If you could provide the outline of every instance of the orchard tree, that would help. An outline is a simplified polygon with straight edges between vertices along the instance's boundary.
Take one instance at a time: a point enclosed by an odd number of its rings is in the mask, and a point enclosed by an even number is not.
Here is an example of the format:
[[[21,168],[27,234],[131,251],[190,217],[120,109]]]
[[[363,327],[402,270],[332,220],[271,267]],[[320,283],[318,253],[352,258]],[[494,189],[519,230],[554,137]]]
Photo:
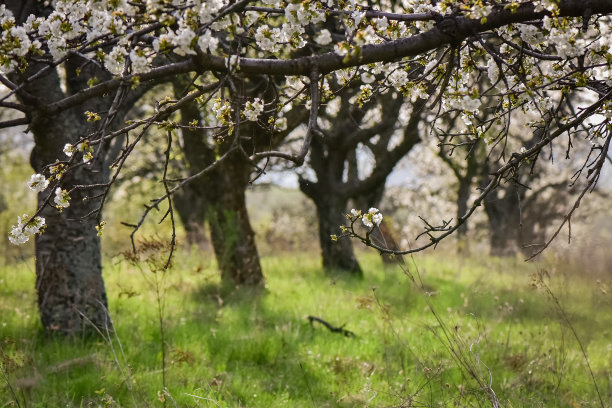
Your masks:
[[[358,275],[362,273],[350,241],[335,238],[341,233],[339,227],[346,219],[347,206],[350,199],[357,206],[363,208],[377,207],[384,193],[385,181],[400,159],[404,157],[420,139],[418,126],[424,105],[424,99],[416,99],[413,104],[393,88],[377,91],[378,97],[371,97],[371,85],[363,84],[351,92],[346,92],[331,101],[319,116],[319,130],[312,140],[309,164],[316,177],[316,181],[302,175],[299,180],[301,190],[315,203],[319,224],[319,235],[324,268],[331,270],[340,270]],[[391,242],[390,234],[379,234],[384,227],[382,223],[373,232],[381,245]],[[367,169],[358,162],[369,161],[372,169]],[[342,82],[349,79],[340,77]]]
[[[534,145],[512,152],[508,147],[492,170],[487,184],[463,216],[448,224],[426,223],[431,242],[403,253],[431,247],[456,230],[500,183],[537,159],[545,147],[569,140],[569,146],[583,139],[593,143],[591,161],[585,164],[586,185],[580,199],[597,183],[610,144],[610,17],[612,3],[608,0],[462,1],[410,1],[373,8],[350,2],[221,0],[201,1],[58,0],[51,3],[9,0],[0,6],[0,82],[7,88],[0,100],[0,108],[22,112],[19,118],[0,122],[0,127],[26,125],[36,141],[31,160],[35,173],[28,185],[40,193],[37,212],[20,218],[9,234],[12,242],[21,243],[36,235],[39,302],[45,328],[69,332],[79,330],[82,322],[104,325],[104,294],[97,234],[103,229],[102,209],[106,195],[133,151],[153,125],[167,129],[166,162],[161,177],[165,193],[144,210],[143,219],[165,204],[168,220],[174,224],[173,194],[186,184],[215,172],[225,161],[246,161],[255,173],[265,171],[259,163],[273,156],[300,165],[305,161],[315,134],[319,134],[319,103],[327,98],[326,83],[334,95],[343,91],[332,87],[336,70],[346,70],[355,76],[372,75],[377,84],[362,90],[363,97],[381,86],[393,88],[409,99],[425,91],[436,116],[460,111],[466,130],[477,139],[494,131],[493,145],[507,145],[509,123],[529,111],[539,111],[539,119],[527,123],[527,129],[539,132]],[[172,149],[176,146],[176,125],[169,116],[196,99],[201,106],[212,106],[219,147],[213,163],[180,180],[167,177]],[[282,126],[282,114],[307,105],[309,116],[306,133],[296,151],[276,150],[270,146],[254,148],[255,137],[241,125],[256,121],[272,135]],[[124,123],[122,117],[145,88],[187,73],[193,85],[178,98],[160,100],[153,115]],[[370,231],[360,239],[384,252],[393,251],[370,241],[369,233],[383,218],[376,211],[360,214],[356,209],[350,220],[363,222]],[[273,90],[257,100],[241,87],[256,76],[266,77]],[[125,145],[109,170],[105,155],[111,141],[124,136]],[[487,122],[477,122],[482,97],[496,97]],[[480,94],[475,84],[483,82],[491,84]],[[577,201],[563,218],[567,222],[577,207]],[[323,28],[333,16],[334,30]],[[577,96],[588,101],[573,108]],[[143,220],[136,220],[132,225],[136,232]],[[169,244],[171,254],[175,244],[174,233]]]
[[[243,151],[258,152],[278,146],[293,129],[309,118],[306,109],[293,109],[280,119],[264,113],[264,100],[273,100],[277,85],[270,82],[267,76],[253,76],[241,82],[236,81],[224,89],[230,96],[233,90],[240,90],[240,95],[232,95],[233,100],[252,101],[245,117],[246,123],[238,124],[240,134],[247,135],[237,142],[242,144],[241,150],[236,150],[233,157],[221,163],[216,169],[184,186],[181,192],[181,208],[176,207],[188,226],[190,220],[203,229],[204,220],[208,223],[214,250],[223,281],[228,284],[237,285],[245,284],[252,285],[263,284],[264,279],[255,240],[255,234],[250,223],[246,205],[246,189],[256,176],[253,172],[253,162],[248,160]],[[183,152],[189,173],[201,171],[214,164],[219,155],[231,149],[233,145],[222,140],[226,136],[225,129],[216,127],[215,102],[204,104],[194,101],[180,107],[180,126]],[[173,80],[174,94],[179,96],[188,91],[198,91],[184,76]],[[271,120],[276,126],[270,129],[267,125]],[[197,123],[203,123],[209,126],[193,126]]]

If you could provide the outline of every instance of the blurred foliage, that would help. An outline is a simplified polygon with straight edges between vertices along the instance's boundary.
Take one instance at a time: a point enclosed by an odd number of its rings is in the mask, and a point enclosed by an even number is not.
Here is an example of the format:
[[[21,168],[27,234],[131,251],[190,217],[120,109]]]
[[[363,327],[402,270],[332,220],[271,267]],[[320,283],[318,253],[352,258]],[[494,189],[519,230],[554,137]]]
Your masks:
[[[257,235],[257,244],[260,251],[263,255],[269,255],[280,252],[294,251],[315,253],[319,251],[318,228],[318,223],[314,206],[310,200],[297,190],[284,188],[271,185],[261,186],[257,185],[247,191],[247,205],[253,226]]]

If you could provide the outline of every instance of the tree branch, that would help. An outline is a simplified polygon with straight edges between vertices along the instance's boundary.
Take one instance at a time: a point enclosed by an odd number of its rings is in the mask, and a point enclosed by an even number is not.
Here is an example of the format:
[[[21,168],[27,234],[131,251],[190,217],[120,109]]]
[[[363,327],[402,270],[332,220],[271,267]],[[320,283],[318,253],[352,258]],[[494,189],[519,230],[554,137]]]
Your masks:
[[[309,150],[314,132],[316,132],[317,120],[320,100],[319,89],[319,73],[316,67],[310,72],[310,85],[311,103],[310,114],[308,122],[308,126],[302,147],[300,149],[297,155],[294,155],[278,151],[271,151],[256,153],[249,158],[252,162],[256,162],[263,158],[270,157],[276,157],[285,159],[294,163],[298,166],[302,165]]]
[[[0,129],[13,127],[22,125],[26,125],[30,123],[30,119],[28,117],[24,117],[22,118],[15,119],[4,121],[0,121]]]

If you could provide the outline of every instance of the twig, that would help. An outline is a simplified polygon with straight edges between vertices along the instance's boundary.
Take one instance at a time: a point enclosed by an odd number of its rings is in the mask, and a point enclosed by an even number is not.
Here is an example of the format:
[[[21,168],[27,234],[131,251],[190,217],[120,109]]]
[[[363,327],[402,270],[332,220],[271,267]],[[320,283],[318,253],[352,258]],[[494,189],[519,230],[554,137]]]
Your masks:
[[[571,238],[571,218],[573,214],[578,208],[582,199],[588,191],[595,187],[606,159],[606,155],[612,139],[612,133],[607,138],[599,158],[593,169],[590,179],[576,200],[571,208],[566,214],[558,227],[546,243],[530,257],[526,259],[527,261],[536,257],[549,247],[552,242],[558,235],[565,224],[568,223],[569,229],[568,242]]]
[[[298,154],[294,155],[278,151],[270,151],[253,154],[250,158],[250,161],[255,162],[263,158],[274,157],[282,158],[290,161],[294,163],[298,166],[302,165],[309,150],[314,132],[316,132],[318,112],[320,99],[319,86],[318,80],[319,74],[318,68],[315,65],[312,69],[310,76],[310,84],[311,106],[307,129],[303,144]]]
[[[312,316],[308,316],[308,319],[312,327],[314,327],[313,322],[318,322],[324,326],[332,332],[336,333],[340,333],[346,337],[356,337],[354,333],[348,330],[344,329],[344,325],[337,327],[336,327],[332,325],[326,321],[318,317]]]

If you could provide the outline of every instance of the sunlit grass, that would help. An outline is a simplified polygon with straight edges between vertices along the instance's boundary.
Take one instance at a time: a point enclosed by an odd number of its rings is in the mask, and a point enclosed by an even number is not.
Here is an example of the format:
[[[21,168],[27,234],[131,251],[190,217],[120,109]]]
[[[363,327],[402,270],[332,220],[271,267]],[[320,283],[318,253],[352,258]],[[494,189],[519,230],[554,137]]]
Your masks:
[[[222,289],[210,254],[178,254],[174,268],[164,275],[142,270],[116,258],[105,264],[105,277],[116,334],[110,333],[113,348],[101,337],[64,339],[43,334],[37,316],[32,265],[28,264],[2,268],[0,278],[0,333],[2,366],[8,380],[0,381],[0,407],[14,399],[9,383],[23,407],[71,406],[151,406],[199,406],[204,407],[487,406],[487,398],[474,379],[458,367],[442,340],[441,323],[462,339],[461,352],[475,362],[477,374],[488,382],[490,373],[494,392],[505,407],[551,407],[600,406],[585,361],[570,329],[544,290],[533,287],[532,274],[545,268],[551,277],[546,281],[559,300],[586,349],[604,402],[612,399],[611,369],[612,299],[604,281],[558,273],[554,268],[490,258],[464,260],[436,255],[416,258],[425,293],[417,288],[399,267],[384,268],[375,255],[363,255],[364,280],[323,274],[317,254],[286,255],[262,259],[268,283],[261,292],[243,288]],[[155,278],[165,289],[163,297],[166,353],[166,392],[162,383],[162,358],[155,286]],[[343,337],[307,320],[311,314],[355,333],[355,338]],[[432,316],[427,299],[439,315],[441,322]],[[408,271],[418,273],[411,260]]]

